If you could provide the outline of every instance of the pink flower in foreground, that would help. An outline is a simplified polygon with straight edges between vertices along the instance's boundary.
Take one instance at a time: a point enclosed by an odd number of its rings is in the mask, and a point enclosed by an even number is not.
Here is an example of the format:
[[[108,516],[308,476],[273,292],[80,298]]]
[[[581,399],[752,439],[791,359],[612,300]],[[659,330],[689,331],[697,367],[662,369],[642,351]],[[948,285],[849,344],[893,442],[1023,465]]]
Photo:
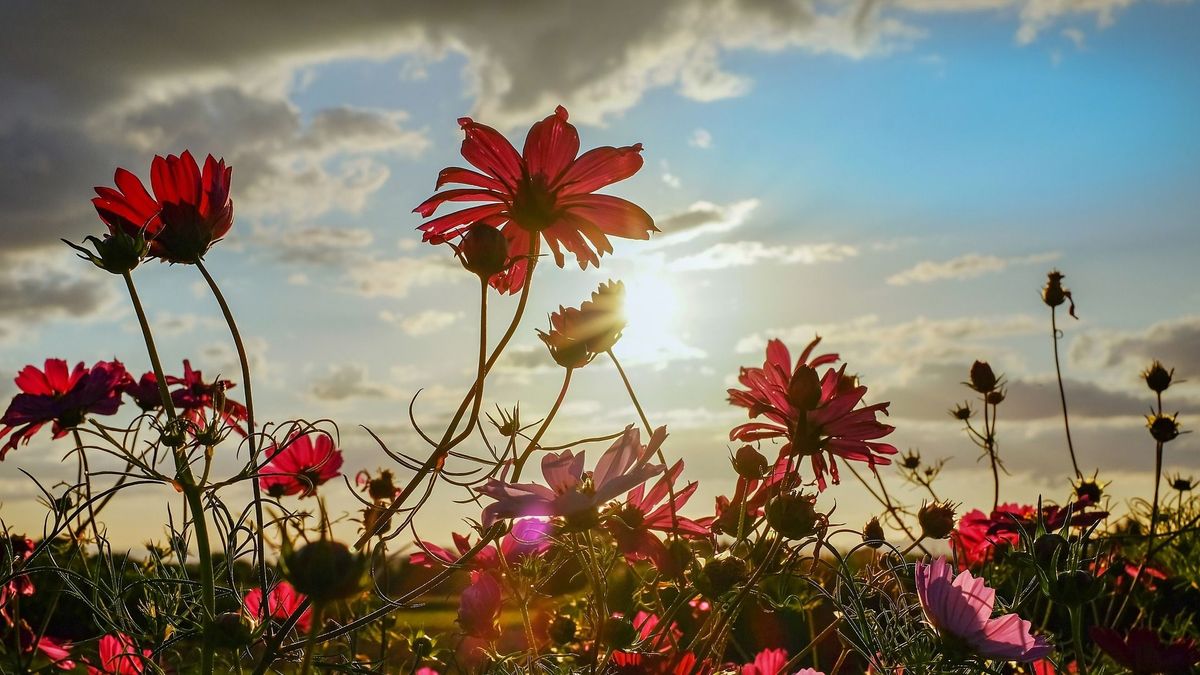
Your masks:
[[[1194,672],[1192,667],[1200,662],[1200,650],[1192,639],[1182,639],[1165,644],[1154,631],[1145,629],[1134,629],[1125,634],[1103,627],[1095,626],[1090,629],[1090,636],[1097,645],[1116,662],[1136,675],[1147,675],[1156,673],[1181,674]]]
[[[781,649],[766,649],[759,652],[752,663],[745,664],[741,668],[741,675],[780,675],[788,660],[787,650]]]
[[[69,640],[43,635],[39,638],[33,630],[25,620],[21,620],[17,628],[19,641],[22,651],[27,654],[37,651],[50,660],[53,666],[61,670],[75,670],[76,663],[71,658],[71,652],[73,645]]]
[[[599,265],[599,256],[613,251],[609,237],[646,240],[657,229],[649,215],[637,205],[612,195],[594,194],[596,190],[634,175],[642,166],[641,144],[622,147],[599,147],[579,155],[579,136],[561,105],[554,113],[531,127],[521,154],[496,130],[465,117],[458,120],[465,134],[461,151],[464,158],[483,173],[453,166],[440,171],[435,190],[453,182],[470,186],[438,192],[413,210],[425,218],[431,217],[440,205],[451,201],[484,203],[431,219],[420,226],[424,242],[444,243],[462,235],[475,223],[499,228],[507,240],[511,267],[491,278],[490,285],[507,294],[521,289],[526,282],[528,263],[526,259],[536,238],[541,237],[549,247],[559,268],[565,265],[564,248],[573,254],[580,266]]]
[[[621,672],[636,672],[667,673],[676,669],[667,657],[673,644],[677,644],[682,637],[682,633],[673,621],[664,631],[659,628],[661,621],[657,615],[639,610],[633,618],[633,625],[637,632],[637,651],[622,650],[614,651],[612,660]]]
[[[265,492],[273,497],[292,495],[313,496],[318,486],[338,476],[343,463],[342,451],[336,448],[330,435],[322,431],[307,434],[290,436],[281,446],[274,444],[266,450],[269,461],[260,472],[260,485]]]
[[[632,426],[601,456],[593,472],[584,472],[585,452],[574,454],[571,450],[546,454],[542,461],[543,476],[549,487],[533,483],[509,483],[493,478],[476,491],[497,500],[484,509],[482,518],[485,528],[501,519],[531,516],[562,517],[573,527],[591,527],[597,523],[600,506],[639,485],[665,469],[662,465],[651,465],[647,463],[666,437],[665,427],[656,429],[647,446],[640,445],[640,432]]]
[[[896,454],[896,447],[876,440],[890,434],[895,428],[877,421],[877,413],[887,414],[888,403],[858,407],[868,390],[853,377],[845,375],[845,366],[838,370],[828,368],[823,376],[818,376],[816,367],[837,361],[837,355],[825,354],[809,359],[820,338],[809,343],[793,367],[789,351],[781,341],[773,339],[768,342],[763,368],[741,368],[738,382],[747,389],[728,389],[729,401],[736,406],[748,408],[750,418],[765,417],[768,421],[747,423],[730,430],[729,440],[752,442],[775,438],[784,439],[779,456],[810,456],[818,488],[824,490],[827,486],[825,475],[828,470],[835,485],[840,481],[835,457],[867,463],[871,466],[891,464],[886,455]]]
[[[281,581],[269,591],[267,617],[281,621],[286,620],[302,603],[305,599],[304,595],[296,591],[288,581]],[[247,592],[243,599],[243,607],[247,615],[257,620],[261,620],[263,616],[261,589],[255,588]],[[304,611],[297,620],[296,627],[300,632],[306,632],[311,624],[311,608]]]
[[[518,564],[528,557],[538,555],[549,549],[551,543],[549,539],[553,526],[549,521],[533,518],[528,518],[515,521],[510,532],[502,538],[499,549],[494,545],[490,545],[477,552],[465,565],[478,570],[492,570],[500,567],[500,553],[509,565]],[[452,538],[457,551],[456,555],[437,545],[419,539],[417,543],[421,550],[411,555],[409,560],[412,564],[425,567],[454,564],[461,557],[470,551],[473,547],[468,537],[457,533],[452,533]]]
[[[657,568],[664,573],[675,573],[680,561],[672,560],[664,543],[653,532],[675,533],[685,537],[704,538],[709,536],[708,528],[688,518],[678,515],[677,511],[683,508],[697,489],[698,483],[692,482],[675,492],[675,518],[672,517],[672,505],[666,501],[670,495],[669,487],[677,480],[684,467],[683,460],[678,460],[646,493],[644,484],[637,486],[627,495],[625,503],[615,508],[606,523],[607,528],[617,543],[619,549],[630,562],[647,559],[653,561]]]
[[[152,655],[152,650],[147,649],[139,651],[131,638],[123,633],[115,633],[101,638],[98,645],[99,657],[99,666],[88,665],[88,675],[139,675],[147,670],[146,664]]]
[[[995,600],[995,591],[987,586],[984,580],[975,578],[965,570],[956,577],[943,555],[929,564],[917,561],[915,569],[915,583],[920,602],[929,623],[941,634],[962,641],[982,657],[1029,662],[1048,656],[1053,647],[1043,637],[1032,635],[1030,623],[1014,613],[992,618]]]
[[[498,620],[502,606],[502,590],[498,582],[491,574],[477,571],[471,573],[471,584],[461,593],[457,621],[464,633],[472,637],[488,639],[494,639],[500,636]]]
[[[22,369],[14,380],[20,392],[13,399],[0,421],[0,440],[11,433],[11,437],[0,449],[0,460],[20,443],[27,443],[46,423],[52,423],[53,438],[60,438],[83,423],[88,414],[111,415],[116,413],[122,401],[117,387],[127,376],[124,366],[118,361],[98,362],[89,369],[81,361],[69,372],[66,360],[52,358],[45,361],[43,371],[30,364]]]

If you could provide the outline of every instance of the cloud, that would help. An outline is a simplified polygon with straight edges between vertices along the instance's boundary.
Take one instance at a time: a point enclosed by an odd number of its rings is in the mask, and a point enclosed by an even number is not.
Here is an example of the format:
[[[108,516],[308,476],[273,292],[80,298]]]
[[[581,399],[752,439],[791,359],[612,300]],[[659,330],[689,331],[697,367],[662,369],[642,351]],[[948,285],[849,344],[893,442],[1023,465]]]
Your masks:
[[[759,200],[751,198],[721,205],[706,201],[699,201],[694,203],[684,211],[659,219],[656,223],[662,233],[643,246],[642,250],[651,250],[688,242],[703,236],[727,233],[741,227],[760,204]]]
[[[398,394],[391,386],[370,380],[367,368],[358,364],[341,364],[331,366],[326,374],[314,380],[310,392],[314,398],[323,401],[338,402],[356,398],[377,399],[395,398]]]
[[[411,290],[439,284],[454,283],[465,279],[465,275],[458,264],[451,259],[430,256],[420,257],[405,256],[391,259],[368,259],[357,262],[348,272],[348,278],[352,285],[351,290],[365,297],[407,297]]]
[[[895,6],[899,9],[923,13],[937,12],[954,13],[997,12],[1014,13],[1018,16],[1019,24],[1016,34],[1017,41],[1021,44],[1028,44],[1036,40],[1041,32],[1065,18],[1088,17],[1093,19],[1100,28],[1113,24],[1116,12],[1134,4],[1137,0],[898,0]]]
[[[374,242],[374,235],[366,228],[354,228],[309,226],[302,227],[256,228],[251,239],[252,246],[285,263],[303,265],[345,265],[361,257],[360,252]]]
[[[711,133],[707,130],[703,128],[696,128],[693,132],[688,141],[688,145],[701,149],[710,149],[712,146],[713,138]]]
[[[783,264],[812,264],[828,262],[838,262],[858,255],[858,248],[849,245],[828,243],[793,246],[784,245],[770,246],[754,240],[717,244],[699,253],[672,260],[667,267],[672,271],[694,271],[713,270],[753,265],[762,262],[775,262]]]
[[[952,279],[969,279],[993,273],[1001,272],[1011,266],[1031,265],[1051,262],[1059,257],[1059,253],[1043,253],[1017,257],[1001,257],[990,255],[968,254],[944,261],[923,261],[910,268],[888,277],[887,284],[901,286],[916,283],[924,283]]]
[[[1200,316],[1191,315],[1156,323],[1141,331],[1095,331],[1081,335],[1074,340],[1069,351],[1069,357],[1072,363],[1081,367],[1094,367],[1123,369],[1132,373],[1140,372],[1154,359],[1159,359],[1169,368],[1175,368],[1177,377],[1191,380],[1200,379]]]
[[[6,261],[0,254],[0,345],[26,335],[29,330],[47,321],[64,319],[93,320],[106,315],[117,302],[120,295],[108,281],[110,276],[88,264],[58,256],[46,256]]]
[[[399,326],[403,332],[410,336],[421,336],[431,334],[445,329],[452,325],[464,315],[460,312],[449,312],[437,310],[428,310],[412,315],[398,315],[386,310],[379,312],[379,319]]]

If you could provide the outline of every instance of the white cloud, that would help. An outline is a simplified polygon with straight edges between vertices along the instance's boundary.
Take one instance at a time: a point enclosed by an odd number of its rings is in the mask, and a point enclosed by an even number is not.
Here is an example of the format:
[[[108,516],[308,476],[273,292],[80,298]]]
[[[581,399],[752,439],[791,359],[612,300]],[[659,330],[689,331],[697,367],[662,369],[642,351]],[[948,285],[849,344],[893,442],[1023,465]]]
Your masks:
[[[384,309],[378,314],[381,320],[399,326],[403,332],[410,336],[421,336],[431,334],[445,329],[456,323],[464,314],[460,312],[449,312],[437,310],[426,310],[413,315],[399,315]]]
[[[1122,370],[1129,376],[1123,379],[1132,381],[1134,375],[1148,366],[1152,360],[1159,359],[1166,367],[1176,369],[1178,378],[1195,381],[1200,378],[1200,316],[1191,315],[1160,322],[1139,331],[1098,330],[1079,335],[1070,346],[1069,357],[1073,364],[1083,367],[1097,367]]]
[[[379,399],[397,397],[397,391],[389,385],[375,382],[370,378],[366,367],[358,364],[349,363],[331,366],[326,374],[314,380],[310,392],[314,398],[324,401],[343,401],[356,398]]]
[[[1051,252],[1017,257],[1000,257],[992,255],[967,254],[944,261],[922,261],[911,267],[887,278],[887,283],[898,286],[952,279],[969,279],[1005,270],[1009,267],[1047,263],[1057,259],[1060,254]]]
[[[347,276],[352,285],[352,291],[366,297],[377,297],[381,296],[402,298],[407,296],[411,290],[437,284],[452,283],[465,280],[466,275],[458,264],[452,260],[430,256],[420,257],[400,257],[392,259],[370,259],[357,262],[348,271]]]
[[[722,205],[706,201],[694,202],[687,210],[659,219],[656,223],[662,232],[640,248],[647,251],[688,242],[703,236],[727,233],[743,226],[760,204],[758,199],[750,198]]]
[[[747,266],[763,262],[773,262],[783,264],[812,264],[841,261],[858,255],[858,248],[849,245],[829,243],[790,246],[786,245],[771,246],[755,241],[740,241],[717,244],[698,253],[674,259],[668,265],[668,269],[679,272],[710,270]]]
[[[701,149],[711,149],[713,140],[712,134],[707,130],[703,128],[696,128],[687,142],[692,146]]]

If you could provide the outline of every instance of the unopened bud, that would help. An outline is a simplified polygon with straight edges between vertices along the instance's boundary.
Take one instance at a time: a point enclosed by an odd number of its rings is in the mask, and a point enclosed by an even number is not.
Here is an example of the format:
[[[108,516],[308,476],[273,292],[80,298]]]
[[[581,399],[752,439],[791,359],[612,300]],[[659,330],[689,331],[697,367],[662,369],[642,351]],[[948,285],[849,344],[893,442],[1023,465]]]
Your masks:
[[[1175,415],[1169,416],[1161,414],[1156,414],[1147,417],[1147,426],[1153,438],[1160,443],[1166,443],[1175,439],[1180,433],[1179,426]]]
[[[733,459],[733,466],[740,477],[752,480],[763,478],[770,466],[767,458],[750,445],[743,445],[736,453]]]
[[[935,501],[922,506],[918,513],[918,519],[924,537],[932,539],[943,539],[947,537],[954,531],[955,521],[955,506],[952,502]]]
[[[998,382],[998,379],[990,366],[987,362],[976,360],[970,370],[970,380],[968,384],[971,388],[980,393],[986,394],[994,390]]]
[[[1174,369],[1168,370],[1156,359],[1147,370],[1141,373],[1148,387],[1153,391],[1157,393],[1161,393],[1167,390],[1172,381]]]
[[[874,517],[864,525],[862,533],[864,543],[871,548],[879,548],[886,542],[884,530],[877,517]]]
[[[822,518],[815,508],[816,497],[792,494],[782,494],[774,499],[766,508],[766,517],[768,525],[782,536],[789,539],[801,539],[815,534],[819,528]]]
[[[322,539],[307,544],[283,557],[284,575],[297,591],[308,596],[315,602],[328,602],[357,596],[365,588],[366,558],[351,552],[348,547],[341,543]]]
[[[500,230],[491,226],[477,223],[470,226],[457,248],[457,254],[464,268],[486,280],[505,269],[508,257],[508,242]]]

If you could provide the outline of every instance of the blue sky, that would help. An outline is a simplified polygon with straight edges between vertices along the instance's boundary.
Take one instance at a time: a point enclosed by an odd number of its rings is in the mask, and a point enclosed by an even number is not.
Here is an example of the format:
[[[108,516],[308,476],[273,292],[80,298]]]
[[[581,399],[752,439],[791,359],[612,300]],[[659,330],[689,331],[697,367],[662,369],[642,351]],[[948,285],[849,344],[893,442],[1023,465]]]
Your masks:
[[[1014,498],[1064,497],[1066,450],[1054,408],[1048,313],[1036,295],[1048,269],[1060,267],[1078,296],[1081,321],[1065,321],[1064,355],[1083,463],[1113,480],[1117,498],[1148,491],[1153,448],[1139,418],[1150,402],[1136,374],[1154,356],[1200,382],[1200,287],[1194,262],[1200,246],[1200,127],[1198,8],[1194,3],[1137,3],[1124,10],[1075,8],[1037,20],[1038,2],[953,3],[934,13],[913,0],[844,36],[843,12],[816,5],[829,27],[778,27],[731,3],[724,34],[672,3],[696,23],[668,35],[669,17],[624,42],[552,42],[553,49],[472,43],[478,25],[408,17],[378,29],[339,18],[324,36],[317,20],[289,17],[259,44],[231,42],[215,64],[155,43],[77,56],[102,62],[104,94],[85,84],[86,66],[40,56],[33,43],[13,46],[15,60],[45,65],[0,78],[22,103],[0,116],[0,156],[40,160],[24,194],[0,193],[39,233],[14,220],[3,223],[9,267],[0,289],[28,300],[0,300],[0,372],[51,356],[87,361],[118,356],[134,371],[147,367],[117,281],[73,263],[55,239],[96,230],[87,195],[121,164],[145,176],[151,155],[182,150],[223,155],[233,162],[239,222],[207,258],[233,303],[258,364],[257,404],[267,418],[328,417],[340,423],[350,471],[387,465],[356,425],[369,425],[398,448],[422,454],[403,413],[412,394],[425,387],[417,409],[435,429],[468,381],[476,328],[475,289],[439,249],[420,244],[412,207],[430,194],[439,168],[460,163],[457,117],[469,114],[503,129],[518,146],[527,127],[562,101],[579,124],[584,147],[645,143],[645,169],[609,191],[644,205],[664,230],[659,241],[620,244],[598,272],[542,265],[528,316],[515,341],[516,362],[500,369],[488,402],[544,414],[560,378],[532,332],[558,304],[576,304],[609,275],[630,284],[632,323],[621,347],[652,420],[672,430],[671,448],[703,483],[695,508],[707,511],[713,495],[729,489],[726,432],[741,417],[723,401],[739,365],[758,365],[766,338],[780,335],[797,351],[816,331],[871,385],[870,401],[892,400],[896,445],[947,459],[945,494],[977,507],[972,487],[984,470],[956,423],[942,413],[967,393],[959,384],[973,358],[987,359],[1009,375],[1013,400],[1000,431]],[[194,270],[149,264],[137,276],[170,363],[188,356],[206,372],[235,376],[227,335]],[[635,421],[611,368],[596,363],[581,374],[553,435],[559,441]],[[32,491],[17,467],[51,477],[74,473],[57,462],[66,449],[41,439],[0,465],[6,518],[33,528]],[[825,494],[852,525],[875,509],[859,487],[848,483]],[[1172,471],[1199,468],[1194,437],[1184,436],[1167,453]],[[171,498],[148,489],[113,506],[116,519]],[[1172,388],[1172,407],[1200,412],[1200,389]],[[472,513],[442,508],[421,522],[441,529]],[[68,154],[49,146],[68,127],[83,135]],[[153,526],[128,522],[124,542],[159,536]],[[671,229],[687,213],[705,214],[691,234]],[[495,300],[493,334],[513,303]],[[339,486],[329,502],[345,510],[352,503]],[[58,298],[52,309],[30,309],[41,295]],[[594,16],[600,34],[614,17]],[[84,158],[56,171],[60,157]]]

